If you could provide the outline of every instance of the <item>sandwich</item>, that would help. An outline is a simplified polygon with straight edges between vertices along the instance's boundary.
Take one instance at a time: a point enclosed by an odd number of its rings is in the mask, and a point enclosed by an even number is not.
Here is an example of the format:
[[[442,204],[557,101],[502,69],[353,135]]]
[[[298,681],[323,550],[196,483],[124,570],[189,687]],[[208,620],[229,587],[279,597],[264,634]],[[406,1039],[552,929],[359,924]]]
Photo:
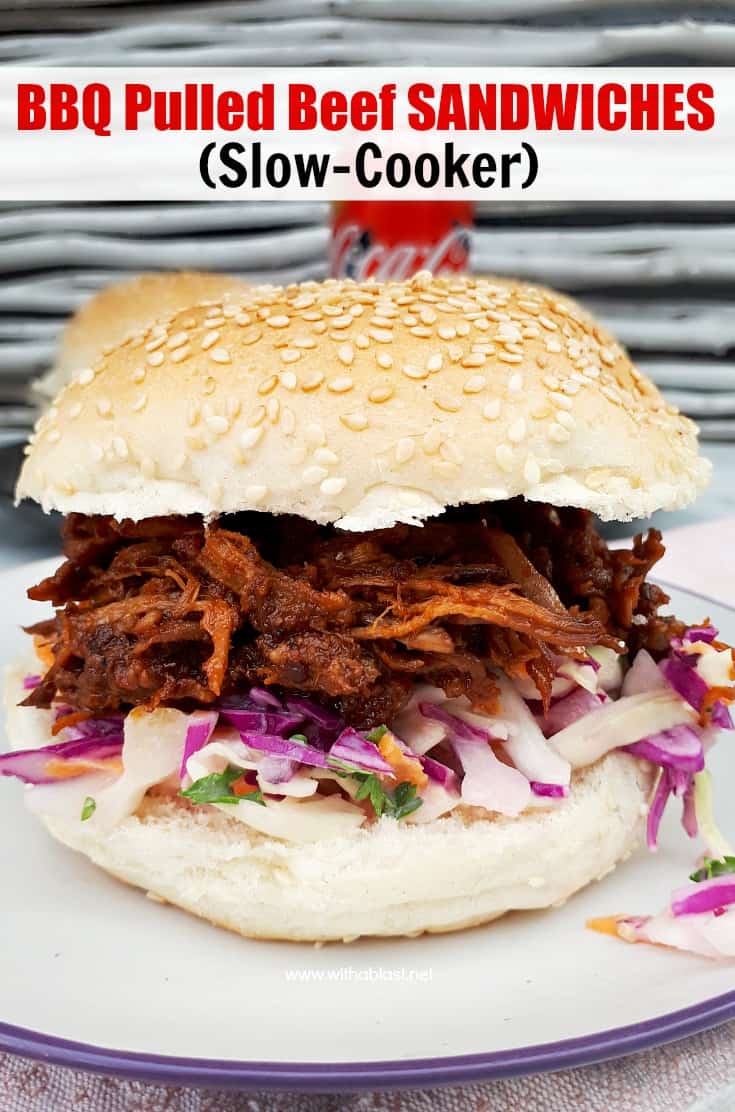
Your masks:
[[[612,338],[575,302],[547,289],[502,279],[436,278],[425,272],[406,282],[328,282],[248,289],[236,298],[194,305],[132,335],[76,377],[37,424],[16,492],[64,515],[62,564],[28,593],[46,608],[28,630],[32,655],[12,669],[6,694],[11,751],[0,758],[0,772],[25,782],[27,804],[55,837],[124,882],[247,937],[316,941],[448,931],[489,921],[511,910],[556,906],[627,858],[645,837],[655,847],[662,810],[678,799],[688,834],[696,833],[706,752],[720,729],[731,727],[732,654],[707,622],[691,628],[665,610],[668,596],[649,576],[665,549],[655,528],[623,548],[608,548],[595,521],[628,521],[689,503],[706,483],[710,466],[698,454],[695,426],[667,403]]]
[[[166,317],[178,310],[211,297],[218,298],[240,294],[247,288],[245,283],[231,275],[202,272],[176,272],[144,273],[106,286],[84,302],[69,320],[62,333],[53,367],[33,384],[41,404],[48,405],[68,382],[82,370],[94,364],[128,335],[156,322],[159,317]]]

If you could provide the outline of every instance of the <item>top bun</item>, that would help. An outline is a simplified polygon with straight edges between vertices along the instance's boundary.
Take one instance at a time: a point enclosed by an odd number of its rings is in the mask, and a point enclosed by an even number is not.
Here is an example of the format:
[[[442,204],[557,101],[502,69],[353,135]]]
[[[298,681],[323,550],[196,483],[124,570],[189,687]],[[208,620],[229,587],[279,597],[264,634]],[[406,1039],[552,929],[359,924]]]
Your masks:
[[[229,294],[241,294],[248,286],[231,275],[183,271],[181,272],[145,273],[130,279],[109,285],[87,300],[71,318],[63,331],[54,365],[35,385],[37,392],[49,401],[82,369],[97,363],[101,357],[125,339],[129,333],[140,329],[189,305],[211,298],[221,298]]]
[[[351,530],[369,530],[401,522],[417,523],[453,505],[516,497],[590,509],[605,519],[625,520],[688,503],[706,483],[710,465],[697,454],[696,426],[663,400],[656,387],[633,366],[623,349],[573,301],[547,289],[497,278],[434,278],[423,272],[409,281],[384,283],[341,281],[249,289],[235,300],[192,307],[134,335],[76,378],[39,422],[18,483],[17,496],[35,498],[45,509],[128,518],[197,513],[207,516],[249,509],[292,514]]]

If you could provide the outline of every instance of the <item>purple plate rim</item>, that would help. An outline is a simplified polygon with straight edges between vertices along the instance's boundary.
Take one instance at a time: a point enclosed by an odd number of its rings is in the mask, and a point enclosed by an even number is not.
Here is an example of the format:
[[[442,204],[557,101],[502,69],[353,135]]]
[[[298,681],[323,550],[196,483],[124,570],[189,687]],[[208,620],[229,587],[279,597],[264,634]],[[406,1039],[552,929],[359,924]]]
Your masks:
[[[341,1092],[375,1088],[413,1088],[498,1079],[579,1067],[651,1049],[704,1031],[735,1018],[735,990],[684,1008],[633,1024],[608,1029],[575,1038],[500,1051],[446,1057],[342,1063],[249,1062],[245,1061],[186,1058],[116,1050],[70,1040],[0,1022],[0,1051],[54,1065],[146,1082],[238,1090],[257,1089],[309,1092]],[[735,613],[734,605],[657,578],[659,584]]]
[[[735,1018],[735,990],[680,1010],[637,1023],[566,1040],[494,1052],[437,1058],[345,1063],[242,1062],[233,1060],[193,1059],[108,1049],[0,1023],[0,1050],[56,1065],[146,1082],[231,1089],[278,1089],[304,1092],[351,1091],[369,1088],[407,1088],[466,1083],[579,1067],[649,1049],[705,1030]]]

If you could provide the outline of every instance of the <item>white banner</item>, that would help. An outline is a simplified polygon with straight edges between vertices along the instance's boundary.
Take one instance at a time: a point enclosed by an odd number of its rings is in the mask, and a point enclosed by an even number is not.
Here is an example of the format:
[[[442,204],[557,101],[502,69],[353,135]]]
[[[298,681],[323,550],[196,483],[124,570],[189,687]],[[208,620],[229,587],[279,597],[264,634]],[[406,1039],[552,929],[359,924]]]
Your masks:
[[[394,68],[234,69],[20,68],[0,68],[0,201],[262,200],[347,199],[403,200],[728,201],[735,199],[735,68]]]

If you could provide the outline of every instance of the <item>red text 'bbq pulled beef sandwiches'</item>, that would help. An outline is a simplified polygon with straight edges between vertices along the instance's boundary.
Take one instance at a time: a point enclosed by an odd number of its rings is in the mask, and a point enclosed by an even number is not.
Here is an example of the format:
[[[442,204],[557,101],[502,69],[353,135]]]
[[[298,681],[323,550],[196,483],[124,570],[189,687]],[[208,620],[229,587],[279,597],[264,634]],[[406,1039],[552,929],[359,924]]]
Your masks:
[[[28,804],[57,838],[131,884],[246,936],[311,940],[449,930],[484,922],[513,909],[554,905],[615,866],[639,841],[653,790],[649,842],[668,794],[690,800],[703,760],[703,737],[727,717],[731,659],[707,625],[694,632],[658,612],[667,596],[646,577],[664,549],[655,530],[625,550],[609,551],[590,515],[625,520],[689,502],[708,478],[692,424],[667,405],[614,341],[574,303],[552,291],[498,279],[435,279],[425,273],[408,282],[260,287],[229,301],[201,304],[139,332],[76,378],[38,425],[17,491],[64,515],[64,564],[29,593],[56,611],[31,629],[37,657],[18,668],[8,702],[14,752],[0,758],[0,770],[26,781]],[[696,706],[679,677],[687,667],[706,689]]]

